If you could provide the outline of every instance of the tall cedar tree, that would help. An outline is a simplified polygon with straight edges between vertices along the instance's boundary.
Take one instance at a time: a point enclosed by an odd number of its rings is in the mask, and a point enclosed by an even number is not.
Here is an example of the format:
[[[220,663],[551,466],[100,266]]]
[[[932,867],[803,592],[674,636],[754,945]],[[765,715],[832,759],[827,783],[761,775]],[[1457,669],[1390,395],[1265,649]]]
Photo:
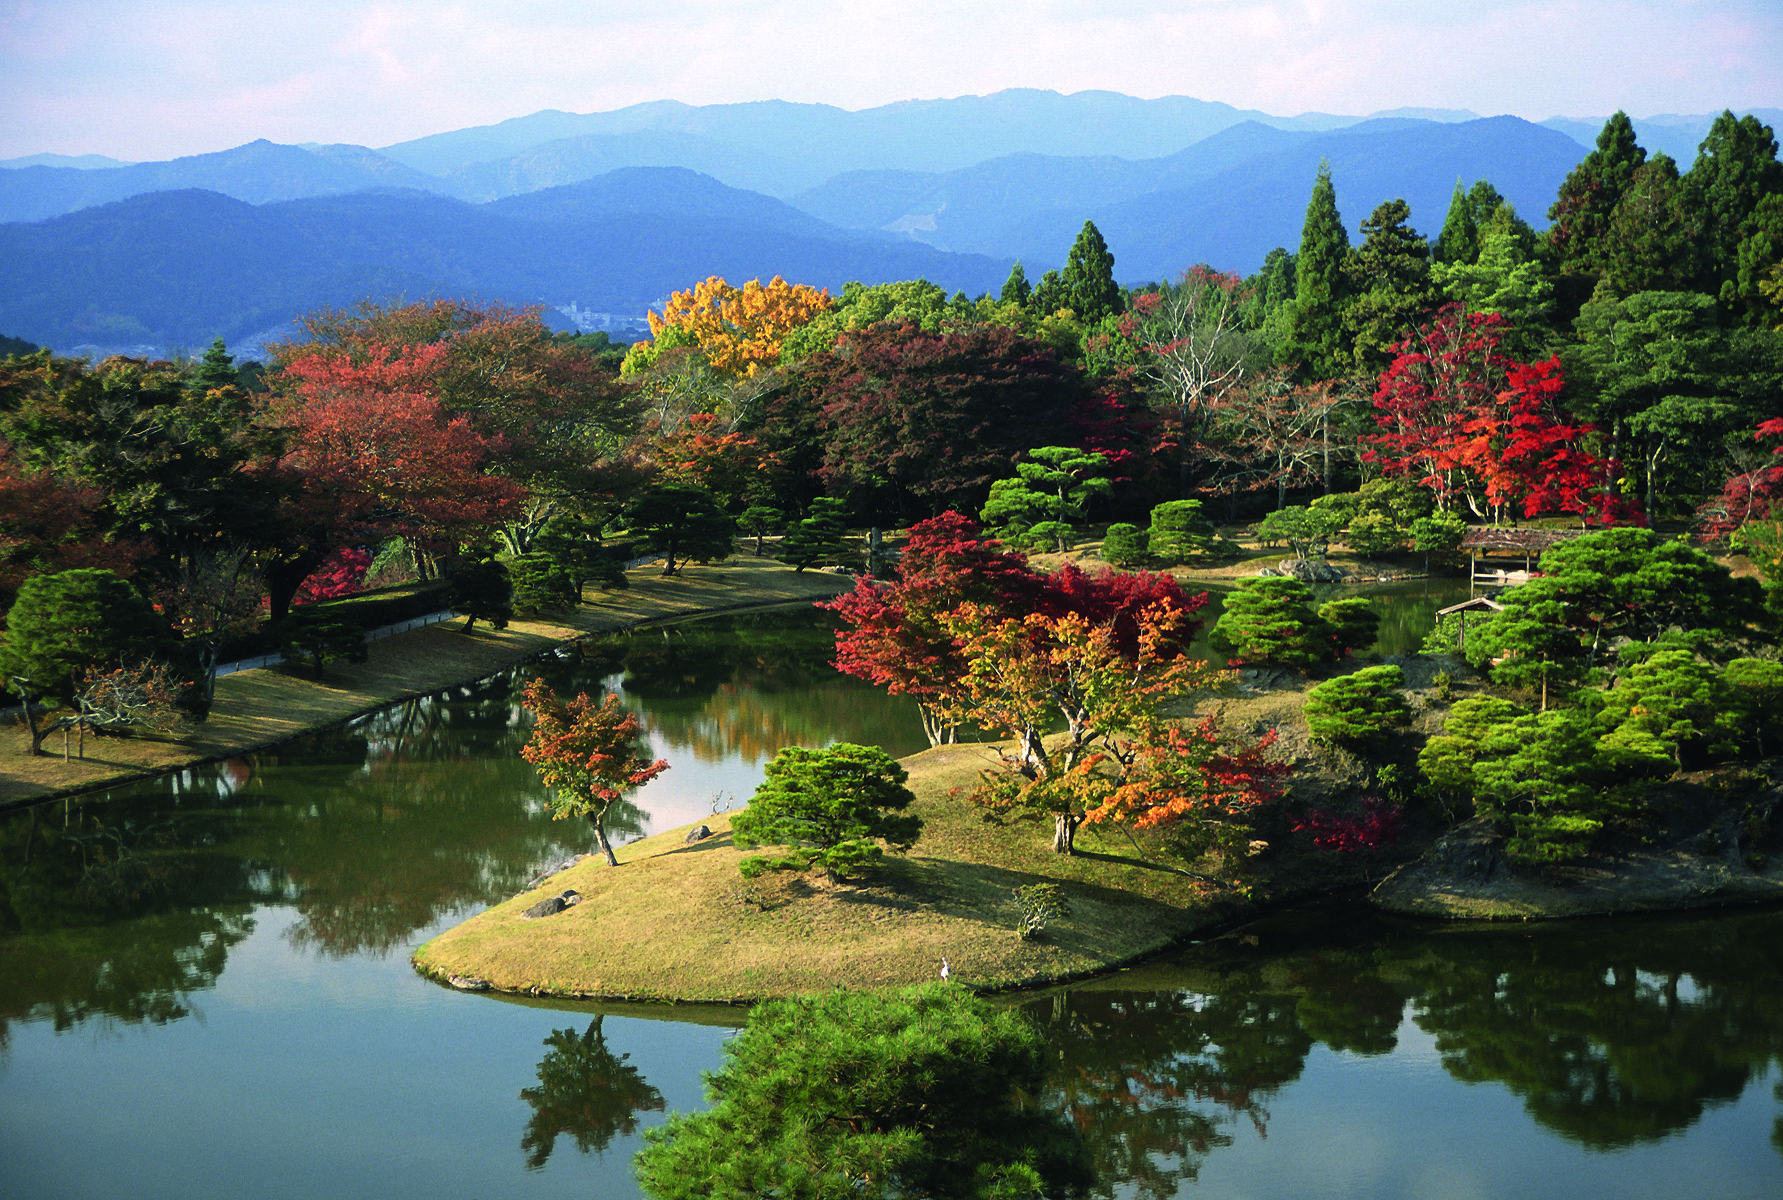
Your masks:
[[[611,810],[631,791],[647,783],[669,767],[665,760],[649,761],[636,747],[642,724],[624,708],[615,694],[597,704],[585,692],[566,702],[559,700],[544,679],[533,679],[522,691],[523,706],[535,716],[535,726],[520,755],[537,769],[542,783],[553,792],[551,804],[554,819],[582,817],[587,820],[610,867],[618,865],[604,826]]]
[[[1345,373],[1349,365],[1342,343],[1343,314],[1349,298],[1349,281],[1344,270],[1351,251],[1348,236],[1338,210],[1328,162],[1321,161],[1306,212],[1301,242],[1295,260],[1296,288],[1294,314],[1285,359],[1300,363],[1303,371],[1313,378],[1325,378]]]
[[[1457,263],[1470,264],[1477,260],[1480,251],[1478,225],[1474,217],[1472,204],[1458,179],[1441,231],[1431,249],[1430,258],[1437,263]]]
[[[1547,234],[1548,245],[1561,268],[1569,273],[1599,275],[1607,268],[1613,213],[1633,181],[1634,173],[1646,160],[1646,151],[1638,145],[1632,123],[1624,111],[1613,114],[1598,135],[1595,148],[1568,174],[1547,214],[1551,224]]]
[[[1345,265],[1351,277],[1350,291],[1354,298],[1343,315],[1344,337],[1359,373],[1372,378],[1392,360],[1392,346],[1434,306],[1438,297],[1430,282],[1429,247],[1423,236],[1409,226],[1410,207],[1403,199],[1395,199],[1378,205],[1360,227],[1365,239]]]
[[[1765,197],[1783,193],[1783,165],[1777,158],[1778,145],[1771,128],[1750,115],[1737,118],[1726,110],[1713,123],[1684,182],[1689,205],[1696,218],[1703,257],[1699,288],[1732,307],[1738,296],[1738,247],[1752,230],[1755,213]]]
[[[1124,292],[1113,278],[1114,258],[1093,222],[1086,220],[1068,255],[1060,280],[1065,306],[1071,308],[1081,324],[1088,327],[1107,317],[1119,315],[1125,308]]]
[[[1702,256],[1700,215],[1691,209],[1687,192],[1672,158],[1660,151],[1635,170],[1629,185],[1612,214],[1607,241],[1600,257],[1605,279],[1617,294],[1626,296],[1645,291],[1677,291],[1691,288],[1699,273]]]

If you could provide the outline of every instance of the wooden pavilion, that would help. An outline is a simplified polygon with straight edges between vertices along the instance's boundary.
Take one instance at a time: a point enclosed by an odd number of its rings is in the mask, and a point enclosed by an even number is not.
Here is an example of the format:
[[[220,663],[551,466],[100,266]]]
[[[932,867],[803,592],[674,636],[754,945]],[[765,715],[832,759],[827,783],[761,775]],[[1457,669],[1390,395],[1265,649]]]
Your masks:
[[[1481,527],[1470,527],[1459,545],[1470,557],[1471,593],[1510,587],[1528,581],[1542,553],[1552,546],[1581,536],[1588,531],[1580,529]]]

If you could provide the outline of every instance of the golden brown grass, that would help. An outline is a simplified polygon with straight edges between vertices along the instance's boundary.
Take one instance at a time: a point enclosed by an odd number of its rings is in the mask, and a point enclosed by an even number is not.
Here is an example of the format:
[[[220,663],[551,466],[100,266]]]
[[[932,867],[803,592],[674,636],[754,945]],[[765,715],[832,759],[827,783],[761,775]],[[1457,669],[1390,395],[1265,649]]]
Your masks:
[[[745,882],[737,869],[747,852],[732,845],[726,815],[707,822],[715,836],[689,847],[678,829],[623,847],[617,869],[594,856],[435,938],[415,952],[415,964],[428,975],[474,977],[504,991],[609,998],[740,1001],[837,986],[862,989],[903,985],[936,977],[944,954],[957,980],[979,988],[1006,988],[1095,973],[1167,946],[1191,931],[1233,914],[1230,903],[1208,903],[1194,879],[1140,860],[1129,848],[1080,835],[1084,855],[1068,858],[1049,852],[1049,824],[988,825],[951,789],[972,783],[986,760],[986,747],[954,745],[905,758],[926,832],[908,857],[889,857],[885,868],[859,885],[781,874]],[[1017,939],[1014,887],[1045,881],[1061,883],[1073,910],[1034,942]],[[583,894],[583,902],[551,917],[527,921],[523,909],[568,888]]]
[[[219,679],[210,719],[182,725],[169,734],[86,739],[85,757],[63,762],[60,735],[49,738],[43,758],[28,755],[29,735],[21,719],[0,729],[0,808],[173,770],[190,763],[238,754],[350,719],[387,704],[487,676],[585,634],[700,612],[831,596],[851,585],[847,577],[817,572],[797,573],[774,561],[739,555],[723,564],[687,567],[682,575],[663,580],[652,566],[632,572],[630,590],[589,594],[595,602],[554,621],[518,620],[502,631],[478,624],[466,635],[459,621],[418,629],[373,643],[366,664],[328,664],[323,681],[313,680],[304,668],[284,666],[240,672]]]

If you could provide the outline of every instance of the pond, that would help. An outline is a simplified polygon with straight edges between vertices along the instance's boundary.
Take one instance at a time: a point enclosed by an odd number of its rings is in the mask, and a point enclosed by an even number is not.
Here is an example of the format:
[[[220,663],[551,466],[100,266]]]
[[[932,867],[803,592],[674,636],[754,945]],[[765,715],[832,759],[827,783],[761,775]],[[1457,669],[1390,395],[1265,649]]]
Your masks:
[[[629,1161],[645,1128],[701,1103],[700,1072],[715,1067],[740,1010],[525,1003],[453,992],[416,977],[406,960],[413,947],[589,846],[580,823],[550,821],[531,769],[519,759],[518,673],[394,707],[343,729],[149,783],[5,815],[0,837],[0,1192],[29,1197],[636,1197]],[[1086,1131],[1108,1196],[1782,1196],[1783,916],[1775,912],[1470,931],[1395,924],[1336,901],[1262,921],[1142,968],[1055,994],[1013,998],[1045,1028],[1057,1055],[1047,1098]],[[541,664],[558,688],[617,686],[645,713],[653,750],[673,765],[639,800],[633,831],[670,828],[747,797],[767,756],[785,742],[867,741],[905,754],[922,743],[910,706],[827,670],[828,629],[806,613],[737,616],[636,632]]]

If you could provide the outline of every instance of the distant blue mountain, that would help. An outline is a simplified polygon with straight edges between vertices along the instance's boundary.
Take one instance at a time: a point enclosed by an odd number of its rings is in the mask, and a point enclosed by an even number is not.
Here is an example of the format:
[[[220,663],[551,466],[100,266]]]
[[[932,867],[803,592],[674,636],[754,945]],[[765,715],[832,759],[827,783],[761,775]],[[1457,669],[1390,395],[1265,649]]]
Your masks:
[[[227,151],[108,169],[85,169],[36,165],[0,172],[0,221],[35,221],[152,192],[201,188],[254,204],[394,186],[444,191],[442,182],[361,147],[337,145],[304,148],[259,140]]]
[[[1509,116],[1452,123],[1389,117],[1323,133],[1295,132],[1244,122],[1173,155],[1139,162],[1108,158],[1009,157],[949,173],[869,172],[844,175],[793,199],[800,208],[836,225],[896,231],[936,247],[1018,258],[1031,268],[1057,265],[1085,219],[1094,219],[1116,257],[1117,276],[1129,284],[1167,278],[1198,262],[1245,273],[1255,269],[1273,246],[1297,247],[1306,204],[1320,160],[1329,161],[1345,225],[1353,232],[1379,202],[1401,196],[1411,204],[1415,226],[1432,237],[1440,229],[1455,183],[1487,179],[1538,227],[1563,178],[1582,156],[1578,145],[1563,134]]]
[[[836,290],[849,279],[877,282],[921,277],[974,295],[1000,286],[1011,264],[982,256],[954,254],[902,240],[835,229],[776,200],[730,189],[689,171],[636,169],[593,181],[481,206],[418,191],[388,190],[254,205],[202,189],[157,192],[43,221],[0,226],[0,330],[63,350],[82,345],[200,348],[218,335],[232,342],[317,309],[374,301],[442,296],[634,314],[713,273],[738,281],[775,275]]]

